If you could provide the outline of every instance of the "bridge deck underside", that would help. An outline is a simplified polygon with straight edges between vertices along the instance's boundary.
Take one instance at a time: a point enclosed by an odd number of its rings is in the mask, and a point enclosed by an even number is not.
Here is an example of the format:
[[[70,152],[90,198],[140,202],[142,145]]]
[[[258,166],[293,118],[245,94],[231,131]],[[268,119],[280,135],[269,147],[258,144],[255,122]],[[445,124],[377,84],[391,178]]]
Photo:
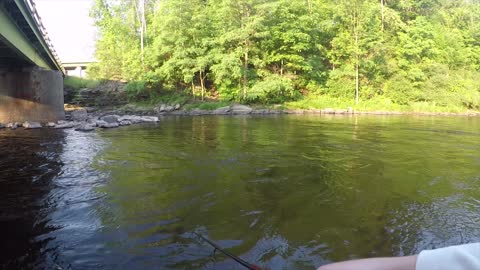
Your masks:
[[[16,52],[13,50],[5,43],[0,39],[0,68],[16,68],[28,66],[29,66],[33,65],[27,61]]]

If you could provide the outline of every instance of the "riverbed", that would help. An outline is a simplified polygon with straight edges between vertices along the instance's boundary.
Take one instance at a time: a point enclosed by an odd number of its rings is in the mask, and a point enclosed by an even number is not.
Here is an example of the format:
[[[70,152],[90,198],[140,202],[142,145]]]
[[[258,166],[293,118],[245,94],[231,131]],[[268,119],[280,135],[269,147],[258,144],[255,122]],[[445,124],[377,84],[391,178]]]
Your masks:
[[[470,117],[323,115],[273,115],[269,116],[229,116],[165,117],[159,122],[84,133],[71,130],[0,130],[0,229],[2,233],[0,244],[0,269],[243,269],[239,266],[191,234],[196,231],[249,262],[272,269],[312,269],[328,262],[355,258],[414,254],[424,249],[480,241],[480,118]]]

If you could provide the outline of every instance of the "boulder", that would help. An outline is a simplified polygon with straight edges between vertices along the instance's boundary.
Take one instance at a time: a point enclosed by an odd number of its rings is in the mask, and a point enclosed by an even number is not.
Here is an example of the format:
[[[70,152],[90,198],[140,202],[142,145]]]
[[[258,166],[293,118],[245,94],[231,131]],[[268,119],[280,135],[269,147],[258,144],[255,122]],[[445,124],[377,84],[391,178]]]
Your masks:
[[[270,113],[268,109],[256,109],[258,110],[254,110],[253,109],[252,114],[268,114]]]
[[[249,114],[251,113],[253,109],[250,107],[249,106],[236,104],[231,107],[231,110],[232,114],[243,115]]]
[[[173,112],[172,111],[171,115],[186,115],[187,113],[187,112],[182,110],[178,110]]]
[[[71,112],[71,120],[76,121],[84,121],[88,119],[88,114],[86,109],[80,109]]]
[[[331,108],[326,108],[322,110],[322,113],[329,114],[334,114],[335,112],[335,110]]]
[[[58,124],[53,128],[58,129],[64,129],[73,128],[79,125],[79,123],[78,122],[70,121],[72,122],[62,121],[58,121]]]
[[[51,128],[53,128],[57,125],[53,122],[48,122],[46,125],[46,127]]]
[[[40,123],[36,122],[31,122],[27,121],[23,123],[23,127],[26,129],[35,129],[42,128],[42,125]]]
[[[181,105],[177,103],[174,107],[174,110],[179,110],[181,107]]]
[[[119,122],[120,127],[121,126],[125,126],[130,125],[133,123],[129,120],[123,120]]]
[[[9,123],[5,126],[8,128],[13,129],[17,129],[18,128],[18,124],[16,123]]]
[[[117,115],[107,115],[102,117],[99,119],[108,123],[117,123],[119,120],[119,116]]]
[[[91,124],[87,123],[82,123],[82,124],[76,127],[75,130],[78,131],[86,132],[93,131],[95,128],[95,126]]]
[[[154,116],[142,116],[141,118],[142,122],[158,122],[159,120],[159,118]]]
[[[231,109],[230,106],[228,106],[224,107],[218,108],[213,111],[213,114],[221,115],[225,115],[230,113]]]
[[[196,108],[192,110],[187,114],[194,116],[203,115],[205,115],[213,113],[213,111],[209,111]]]
[[[101,120],[100,120],[96,122],[96,126],[102,128],[115,128],[119,126],[119,124],[117,122],[113,123],[109,123],[105,121]]]
[[[173,106],[166,106],[165,108],[165,112],[171,112],[175,110],[175,107]]]

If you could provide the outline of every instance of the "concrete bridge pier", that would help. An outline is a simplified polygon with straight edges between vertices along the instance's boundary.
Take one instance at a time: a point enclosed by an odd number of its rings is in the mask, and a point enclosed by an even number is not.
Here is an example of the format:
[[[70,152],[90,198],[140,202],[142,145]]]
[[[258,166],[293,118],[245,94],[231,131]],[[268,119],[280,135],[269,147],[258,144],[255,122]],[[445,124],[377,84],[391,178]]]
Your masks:
[[[0,123],[18,122],[29,121],[44,122],[61,120],[65,118],[64,107],[63,84],[63,75],[61,71],[53,70],[48,70],[37,67],[18,68],[17,69],[7,68],[0,69]]]

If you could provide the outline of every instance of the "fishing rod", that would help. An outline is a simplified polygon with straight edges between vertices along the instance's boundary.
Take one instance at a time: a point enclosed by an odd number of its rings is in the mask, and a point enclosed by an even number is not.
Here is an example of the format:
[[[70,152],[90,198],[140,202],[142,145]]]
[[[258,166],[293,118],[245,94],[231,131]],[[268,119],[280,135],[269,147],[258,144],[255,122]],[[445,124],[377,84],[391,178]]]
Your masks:
[[[199,234],[195,232],[193,232],[195,235],[216,249],[215,250],[219,250],[220,252],[234,260],[246,268],[252,270],[263,270],[260,267],[250,263],[238,257],[223,249],[219,246],[208,239]]]

